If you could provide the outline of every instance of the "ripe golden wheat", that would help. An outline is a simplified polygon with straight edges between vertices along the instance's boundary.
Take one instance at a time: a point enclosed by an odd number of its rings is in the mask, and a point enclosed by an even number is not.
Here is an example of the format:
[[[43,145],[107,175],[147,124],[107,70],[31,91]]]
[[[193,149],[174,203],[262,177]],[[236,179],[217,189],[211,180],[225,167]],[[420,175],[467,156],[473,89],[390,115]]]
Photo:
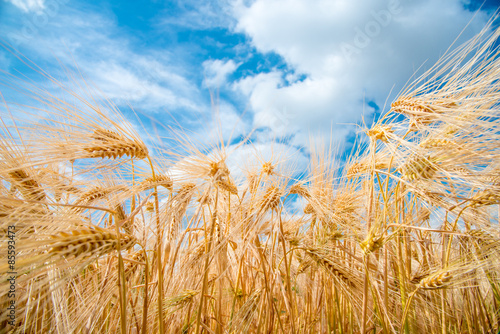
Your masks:
[[[381,333],[492,333],[500,330],[500,270],[498,216],[500,201],[500,59],[497,48],[500,31],[489,26],[476,38],[446,56],[420,78],[404,88],[384,114],[365,133],[358,150],[344,163],[336,165],[331,151],[311,145],[309,172],[298,174],[291,170],[285,153],[264,158],[260,153],[238,172],[228,157],[248,141],[235,146],[221,140],[212,146],[194,143],[181,130],[164,129],[173,142],[141,137],[115,108],[107,108],[95,99],[73,94],[91,108],[79,109],[54,96],[23,87],[28,97],[31,93],[46,106],[35,116],[27,105],[14,116],[3,111],[0,150],[0,254],[9,252],[8,231],[15,230],[16,256],[14,275],[5,261],[0,263],[0,332],[11,333]],[[14,325],[8,306],[13,281],[15,297]],[[9,77],[7,84],[23,90],[22,78]],[[64,91],[70,89],[51,78]]]

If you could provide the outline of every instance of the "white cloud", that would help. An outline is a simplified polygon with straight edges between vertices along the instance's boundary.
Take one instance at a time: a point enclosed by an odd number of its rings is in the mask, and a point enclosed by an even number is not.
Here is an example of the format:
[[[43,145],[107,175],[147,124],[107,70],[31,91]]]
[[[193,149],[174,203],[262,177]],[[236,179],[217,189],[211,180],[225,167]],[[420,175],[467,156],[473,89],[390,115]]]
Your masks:
[[[289,177],[296,177],[308,167],[309,161],[308,157],[302,152],[295,147],[284,143],[266,141],[264,142],[254,142],[240,146],[232,145],[226,149],[230,153],[226,162],[231,172],[231,175],[236,179],[243,179],[247,172],[253,172],[260,171],[264,162],[271,162],[275,167],[275,173]]]
[[[42,10],[44,8],[45,0],[6,0],[6,1],[11,3],[20,9],[25,12],[34,12]]]
[[[192,141],[198,145],[206,148],[219,145],[220,145],[222,140],[226,145],[232,141],[242,136],[245,136],[250,130],[249,124],[237,111],[234,106],[226,101],[221,99],[222,100],[215,100],[210,110],[204,109],[199,115],[198,121],[200,125],[195,132],[188,134]]]
[[[215,60],[208,60],[203,62],[203,66],[205,73],[205,84],[210,88],[221,88],[226,82],[227,77],[233,73],[238,67],[233,60],[229,60],[225,61],[217,59]]]
[[[203,30],[217,28],[226,28],[233,24],[234,19],[232,18],[230,8],[228,5],[229,0],[206,0],[202,2],[198,0],[178,0],[177,3],[179,13],[174,14],[167,12],[159,24],[162,26],[190,29],[197,30]]]
[[[48,72],[62,81],[69,74],[61,69],[61,65],[68,68],[75,73],[81,73],[93,91],[97,91],[120,106],[129,104],[144,112],[157,112],[165,110],[172,112],[181,109],[185,112],[199,113],[202,102],[198,85],[186,78],[185,67],[168,51],[152,48],[145,50],[136,47],[134,37],[126,34],[118,28],[112,17],[90,11],[83,11],[66,7],[44,25],[37,28],[33,35],[20,40],[26,42],[22,44],[21,52],[38,62],[43,61],[54,66]],[[15,36],[18,29],[22,34],[22,27],[10,26],[8,36]],[[81,85],[83,82],[62,82],[68,86]],[[76,81],[82,81],[77,76]]]
[[[148,60],[144,58],[140,60],[140,67],[134,71],[122,64],[116,63],[110,60],[94,65],[93,80],[106,97],[111,99],[116,103],[121,104],[132,103],[148,113],[162,108],[185,108],[191,111],[196,111],[200,108],[192,101],[183,94],[177,94],[169,84],[165,84],[159,77],[164,66],[160,64],[156,64],[158,72],[149,72],[148,68],[154,68],[154,60]],[[147,72],[154,73],[155,78],[148,77],[148,75],[143,75]],[[185,85],[190,85],[184,80],[178,80]]]
[[[329,132],[332,123],[335,137],[340,139],[348,132],[345,124],[360,121],[360,116],[366,106],[363,101],[375,101],[381,108],[393,86],[399,90],[416,70],[427,60],[425,67],[429,67],[442,55],[471,19],[474,14],[464,9],[461,0],[432,1],[362,0],[355,1],[339,0],[256,0],[247,6],[238,0],[233,7],[237,22],[236,30],[249,36],[253,45],[262,53],[273,52],[279,54],[296,73],[305,75],[307,79],[287,84],[283,79],[287,73],[279,70],[242,79],[235,87],[249,98],[251,108],[255,114],[254,126],[268,126],[278,135],[304,130],[316,133]],[[487,15],[481,12],[471,23],[460,39],[461,42],[475,35],[483,26]]]

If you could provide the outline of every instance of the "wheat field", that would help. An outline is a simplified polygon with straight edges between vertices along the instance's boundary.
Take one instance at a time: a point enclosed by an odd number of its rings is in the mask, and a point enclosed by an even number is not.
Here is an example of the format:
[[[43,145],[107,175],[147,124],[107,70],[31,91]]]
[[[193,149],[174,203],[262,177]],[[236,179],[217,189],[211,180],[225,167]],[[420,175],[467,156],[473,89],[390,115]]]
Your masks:
[[[212,145],[196,146],[185,132],[171,129],[171,137],[145,141],[110,101],[83,96],[35,67],[69,98],[63,98],[20,78],[3,73],[0,81],[39,102],[35,105],[10,104],[3,99],[0,151],[0,225],[1,235],[0,331],[6,333],[440,333],[494,333],[500,329],[500,133],[499,129],[500,61],[498,46],[500,31],[489,26],[474,39],[442,57],[434,67],[408,84],[391,104],[390,110],[362,132],[364,137],[345,163],[335,158],[329,145],[320,143],[311,148],[311,158],[307,173],[297,179],[289,169],[287,152],[275,153],[272,159],[256,158],[257,163],[249,164],[244,177],[233,178],[227,160],[231,153],[223,139]],[[303,201],[303,211],[291,210],[290,201]]]

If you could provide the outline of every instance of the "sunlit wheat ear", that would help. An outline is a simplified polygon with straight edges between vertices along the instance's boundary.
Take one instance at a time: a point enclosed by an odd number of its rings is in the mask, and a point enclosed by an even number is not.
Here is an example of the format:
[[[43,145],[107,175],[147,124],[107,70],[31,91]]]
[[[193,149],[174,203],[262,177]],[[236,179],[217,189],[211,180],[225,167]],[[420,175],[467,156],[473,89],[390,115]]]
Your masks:
[[[189,202],[191,198],[194,193],[196,187],[196,183],[186,183],[181,185],[181,187],[178,191],[174,198],[180,204],[185,204],[186,201]]]
[[[436,163],[438,158],[432,157],[413,156],[409,161],[405,163],[401,169],[402,174],[405,179],[411,181],[415,181],[421,179],[431,179],[437,171]]]
[[[468,231],[468,235],[475,241],[476,250],[477,254],[481,259],[496,258],[498,255],[499,243],[499,239],[493,236],[487,232],[483,230],[479,229]]]
[[[367,159],[362,160],[357,162],[354,162],[347,168],[346,175],[349,178],[354,177],[360,174],[364,174],[372,170],[373,163]],[[375,170],[385,170],[389,168],[389,159],[385,156],[381,156],[375,155],[375,162],[374,166]]]
[[[262,165],[262,173],[267,175],[271,175],[275,173],[274,172],[275,167],[271,162],[267,162]]]
[[[116,219],[118,222],[126,219],[126,214],[124,208],[122,204],[118,204],[114,206],[115,215]]]
[[[155,205],[153,201],[148,201],[150,202],[147,202],[145,207],[147,212],[154,212],[155,208]]]
[[[457,106],[456,102],[450,101],[438,102],[434,101],[432,104],[423,100],[417,98],[407,97],[401,97],[391,104],[391,110],[397,113],[405,114],[414,118],[419,122],[424,124],[432,121],[436,119],[435,116],[443,113],[453,111]]]
[[[289,194],[296,194],[301,196],[305,198],[309,198],[310,196],[310,194],[307,188],[300,184],[295,184],[290,187]]]
[[[308,203],[304,208],[303,210],[304,214],[316,214],[316,212],[312,204],[310,203]]]
[[[145,144],[135,139],[133,140],[127,138],[115,132],[109,131],[110,130],[96,129],[91,137],[95,140],[83,149],[90,153],[88,157],[95,158],[104,158],[115,159],[124,155],[128,156],[131,158],[143,159],[147,157],[149,153]]]
[[[173,196],[172,201],[172,205],[171,209],[169,213],[172,218],[169,227],[169,234],[171,240],[176,237],[181,224],[183,215],[184,215],[191,200],[196,190],[196,184],[192,183],[184,183],[181,187],[177,193]]]
[[[61,256],[66,258],[82,256],[86,256],[103,255],[117,249],[118,243],[118,237],[116,234],[101,228],[89,229],[81,228],[83,229],[74,230],[67,232],[61,232],[51,237],[53,239],[48,243],[51,247],[48,254]],[[131,248],[136,242],[134,237],[122,233],[120,236],[121,244],[121,249],[124,250]]]
[[[251,323],[254,319],[255,314],[262,295],[262,289],[255,289],[252,293],[246,300],[233,319],[229,324],[229,333],[248,332],[248,329]]]
[[[210,162],[209,175],[211,177],[217,180],[222,177],[226,177],[230,174],[229,170],[226,165],[224,160],[221,160],[217,162]]]
[[[174,307],[174,306],[179,307],[184,306],[190,303],[193,299],[199,292],[200,291],[186,289],[182,291],[177,295],[170,298],[166,300],[166,304],[165,305],[167,308]]]
[[[500,203],[500,195],[492,189],[486,189],[478,192],[472,197],[470,206],[473,207],[479,207],[491,205]]]
[[[489,246],[493,244],[497,239],[492,236],[492,235],[485,231],[480,229],[476,229],[468,232],[469,235],[477,240],[478,243],[485,246]]]
[[[340,239],[344,238],[344,233],[340,231],[334,231],[326,234],[326,236],[329,240],[330,241],[336,241]]]
[[[419,288],[431,290],[432,289],[438,289],[445,288],[447,284],[452,278],[453,277],[449,271],[444,271],[446,272],[438,272],[430,275],[421,280],[419,284]]]
[[[293,231],[285,231],[284,236],[285,240],[292,246],[295,247],[300,245],[300,243],[303,238],[302,236],[298,235]]]
[[[81,194],[77,200],[76,199],[75,204],[89,204],[97,200],[101,199],[114,192],[127,190],[124,186],[114,186],[106,188],[100,187],[101,186],[97,186]]]
[[[156,186],[161,186],[171,191],[172,191],[173,187],[173,182],[171,178],[165,175],[156,175],[154,179],[152,176],[145,179],[140,183],[140,188],[144,190],[152,189]]]
[[[283,195],[281,190],[277,187],[273,186],[269,186],[271,187],[267,188],[261,201],[260,207],[262,211],[266,211],[270,209],[273,210],[277,208],[280,203],[280,199],[282,195]]]
[[[297,269],[296,275],[299,275],[305,273],[308,268],[310,268],[313,263],[313,260],[309,258],[310,259],[303,260],[299,262],[299,265]]]
[[[369,166],[363,163],[359,162],[354,162],[347,168],[346,175],[349,179],[350,178],[354,177],[361,173],[366,172],[369,170]]]
[[[22,169],[15,169],[8,172],[9,180],[14,188],[20,191],[25,198],[25,199],[32,200],[41,201],[45,199],[45,194],[43,190],[35,179],[29,175]]]
[[[353,287],[357,287],[357,284],[347,273],[343,268],[340,268],[339,264],[334,263],[332,260],[327,258],[319,253],[319,251],[314,248],[310,247],[306,247],[305,250],[306,254],[321,267],[322,267],[335,277],[340,279],[344,282]]]
[[[238,189],[234,182],[230,176],[230,172],[224,160],[221,160],[217,162],[210,162],[209,167],[210,165],[209,172],[209,176],[216,186],[223,190],[236,195],[238,194]]]
[[[371,139],[373,141],[381,140],[383,142],[388,142],[390,134],[391,134],[395,131],[392,130],[392,127],[388,126],[375,125],[375,126],[370,129],[366,131],[366,133]]]
[[[221,189],[230,193],[236,195],[238,194],[238,190],[237,187],[232,180],[228,177],[217,181],[217,186]]]
[[[452,147],[453,143],[451,139],[444,137],[438,138],[440,137],[427,137],[418,145],[422,148],[430,149],[430,148],[451,147]]]
[[[367,254],[371,253],[381,248],[384,244],[384,240],[383,236],[378,236],[371,233],[369,233],[366,239],[362,242],[360,244],[361,249]]]
[[[140,264],[139,262],[144,262],[144,254],[142,250],[141,250],[133,252],[129,259],[133,261],[125,261],[124,269],[125,275],[129,275],[133,274],[136,269]]]
[[[255,173],[252,173],[247,176],[248,186],[250,193],[254,194],[257,189],[259,185],[259,175]]]

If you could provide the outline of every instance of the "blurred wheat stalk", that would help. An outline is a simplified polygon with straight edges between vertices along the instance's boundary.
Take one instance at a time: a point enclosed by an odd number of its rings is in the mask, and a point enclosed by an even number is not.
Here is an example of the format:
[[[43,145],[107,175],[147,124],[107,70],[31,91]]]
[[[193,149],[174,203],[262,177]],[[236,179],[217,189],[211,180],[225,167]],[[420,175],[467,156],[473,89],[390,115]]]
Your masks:
[[[500,135],[499,128],[500,62],[497,45],[500,31],[487,28],[476,38],[443,58],[438,64],[406,88],[392,104],[390,111],[366,132],[370,140],[366,148],[350,158],[344,169],[332,164],[330,151],[315,149],[307,177],[296,181],[279,168],[283,158],[262,162],[262,168],[249,171],[245,180],[234,180],[226,163],[227,154],[224,143],[201,151],[180,136],[176,139],[187,153],[181,155],[154,147],[148,148],[117,111],[72,95],[90,107],[86,114],[40,88],[26,85],[23,89],[42,104],[44,110],[26,107],[14,117],[6,103],[0,145],[0,228],[2,232],[1,254],[7,254],[7,227],[15,225],[17,242],[16,279],[17,326],[8,325],[9,282],[3,277],[0,286],[0,327],[11,333],[360,333],[483,333],[497,331],[500,326],[500,238],[498,220],[500,197]],[[299,198],[306,203],[303,213],[289,213],[287,202]],[[3,259],[0,265],[2,278],[9,268]],[[172,166],[182,171],[182,177],[171,175]]]

